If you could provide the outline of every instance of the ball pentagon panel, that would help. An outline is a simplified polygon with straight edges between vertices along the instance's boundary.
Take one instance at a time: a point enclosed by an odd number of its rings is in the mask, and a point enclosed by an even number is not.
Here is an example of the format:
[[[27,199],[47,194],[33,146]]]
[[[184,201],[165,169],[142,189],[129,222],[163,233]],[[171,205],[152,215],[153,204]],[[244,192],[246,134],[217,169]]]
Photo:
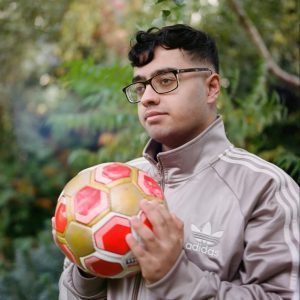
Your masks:
[[[127,234],[131,232],[130,220],[124,216],[112,213],[110,213],[100,222],[93,227],[93,237],[96,248],[121,255],[127,254],[130,250],[125,238]]]

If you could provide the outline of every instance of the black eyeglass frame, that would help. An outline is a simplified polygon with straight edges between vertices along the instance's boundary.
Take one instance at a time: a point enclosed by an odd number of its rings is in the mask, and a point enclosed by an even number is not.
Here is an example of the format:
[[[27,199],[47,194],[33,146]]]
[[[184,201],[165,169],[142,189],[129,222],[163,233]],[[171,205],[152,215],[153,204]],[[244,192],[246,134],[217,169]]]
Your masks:
[[[122,89],[127,99],[131,104],[135,104],[140,102],[142,100],[135,101],[131,101],[128,95],[127,96],[127,91],[129,87],[138,83],[143,84],[145,88],[149,84],[152,88],[157,94],[166,94],[173,91],[178,88],[179,84],[179,81],[178,74],[182,73],[195,72],[204,72],[206,71],[211,73],[212,76],[213,72],[210,68],[204,67],[199,67],[197,68],[189,68],[181,69],[167,70],[164,72],[159,73],[147,80],[143,81],[137,81],[133,83],[130,84]],[[177,82],[177,83],[176,87],[166,92],[159,92],[153,87],[152,82],[153,78],[160,75],[166,74],[169,73],[173,73],[176,78]]]

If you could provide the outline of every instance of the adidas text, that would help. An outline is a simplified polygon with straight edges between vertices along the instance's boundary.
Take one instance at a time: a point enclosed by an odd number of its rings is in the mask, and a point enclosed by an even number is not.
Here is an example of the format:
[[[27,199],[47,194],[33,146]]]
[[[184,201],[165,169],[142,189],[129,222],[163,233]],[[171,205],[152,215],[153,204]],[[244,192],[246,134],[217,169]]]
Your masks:
[[[198,243],[199,244],[194,244],[187,242],[185,245],[185,249],[194,251],[199,252],[200,252],[209,256],[214,257],[218,257],[218,251],[214,250],[214,249],[202,244]]]

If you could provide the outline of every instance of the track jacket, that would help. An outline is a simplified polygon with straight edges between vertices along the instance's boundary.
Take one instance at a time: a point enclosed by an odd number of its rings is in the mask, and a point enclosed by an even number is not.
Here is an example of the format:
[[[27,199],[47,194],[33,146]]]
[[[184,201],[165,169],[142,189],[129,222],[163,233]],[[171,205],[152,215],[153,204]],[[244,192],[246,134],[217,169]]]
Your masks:
[[[234,300],[299,299],[299,187],[290,177],[277,167],[245,151],[232,146],[226,137],[222,120],[218,118],[214,123],[197,137],[179,148],[166,152],[159,153],[160,145],[151,139],[145,149],[144,157],[134,160],[131,164],[147,172],[158,180],[163,188],[169,209],[184,221],[184,248],[176,263],[166,276],[154,284],[146,285],[140,275],[131,278],[108,280],[97,278],[86,279],[80,276],[77,267],[66,260],[65,269],[60,280],[60,300],[86,299],[133,300],[169,300],[209,299]]]

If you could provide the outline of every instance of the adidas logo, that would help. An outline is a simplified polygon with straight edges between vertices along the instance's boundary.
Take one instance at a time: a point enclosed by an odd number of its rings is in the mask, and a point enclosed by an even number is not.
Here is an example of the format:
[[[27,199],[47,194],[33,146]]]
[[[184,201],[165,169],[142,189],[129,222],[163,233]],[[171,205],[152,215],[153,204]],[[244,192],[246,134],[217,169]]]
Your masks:
[[[206,222],[200,230],[196,225],[192,224],[191,223],[191,228],[192,234],[195,239],[198,243],[191,243],[187,242],[185,245],[186,249],[198,252],[200,252],[209,256],[216,257],[218,256],[219,252],[211,248],[218,244],[220,240],[223,235],[224,231],[220,231],[212,233],[211,225],[208,221],[207,224]]]
[[[209,246],[214,246],[218,244],[222,236],[224,231],[220,231],[213,233],[212,232],[211,226],[210,222],[207,222],[202,228],[202,230],[198,229],[194,224],[191,224],[191,230],[194,237],[197,241],[203,244],[207,244]]]

